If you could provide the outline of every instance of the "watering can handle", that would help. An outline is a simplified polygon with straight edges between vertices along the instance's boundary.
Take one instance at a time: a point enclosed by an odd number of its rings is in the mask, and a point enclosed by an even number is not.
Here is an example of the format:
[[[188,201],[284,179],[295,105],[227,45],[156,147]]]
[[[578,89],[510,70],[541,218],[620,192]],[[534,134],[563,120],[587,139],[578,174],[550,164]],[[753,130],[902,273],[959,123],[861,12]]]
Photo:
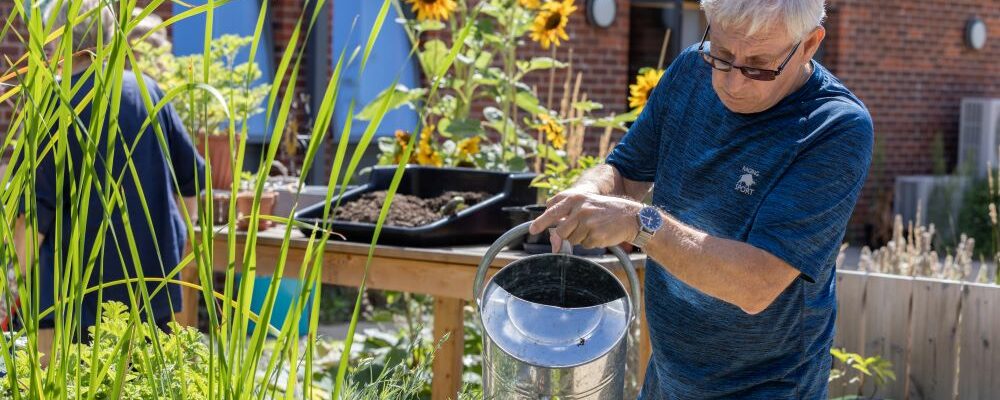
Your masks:
[[[476,303],[476,307],[477,311],[481,309],[480,298],[488,269],[497,256],[502,250],[516,239],[520,237],[528,234],[532,221],[528,221],[517,226],[506,232],[489,247],[479,264],[474,283],[473,294],[473,298]],[[629,281],[633,308],[632,319],[636,318],[640,311],[640,304],[639,283],[636,271],[634,266],[627,254],[618,246],[612,246],[608,248],[618,259],[622,265]]]

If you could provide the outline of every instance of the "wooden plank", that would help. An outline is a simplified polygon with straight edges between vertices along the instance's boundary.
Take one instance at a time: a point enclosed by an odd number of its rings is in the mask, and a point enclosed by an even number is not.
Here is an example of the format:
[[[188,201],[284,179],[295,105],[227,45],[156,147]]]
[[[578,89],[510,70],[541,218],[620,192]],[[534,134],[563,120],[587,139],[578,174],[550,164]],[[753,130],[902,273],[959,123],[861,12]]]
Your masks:
[[[434,301],[434,340],[440,347],[433,360],[432,370],[433,374],[432,383],[432,399],[439,400],[456,399],[462,383],[462,360],[464,345],[464,319],[463,310],[464,302],[460,299],[437,296]],[[444,343],[440,340],[448,334],[448,338]]]
[[[967,284],[963,290],[962,319],[960,334],[958,398],[965,399],[979,399],[996,398],[1000,391],[1000,352],[996,348],[1000,343],[1000,287],[975,284]]]
[[[876,392],[881,397],[900,399],[905,396],[905,382],[904,375],[909,357],[909,337],[911,297],[913,285],[913,278],[879,274],[870,274],[866,285],[865,298],[864,334],[865,346],[861,353],[865,356],[879,356],[891,362],[898,379],[887,383]],[[861,391],[866,395],[876,393],[874,379],[866,379]]]
[[[399,258],[432,262],[468,265],[478,265],[489,246],[481,245],[424,248],[400,246],[391,246],[379,244],[376,248],[375,257]],[[367,256],[369,249],[369,243],[348,242],[336,240],[331,240],[326,244],[325,253],[348,254]],[[258,233],[257,242],[258,249],[265,248],[280,248],[287,225],[279,225],[265,231]],[[527,255],[522,251],[503,250],[490,265],[496,267],[502,267]],[[296,229],[291,232],[289,249],[305,249],[308,239]],[[602,256],[588,258],[604,266],[617,265],[617,260],[613,255],[607,254]],[[224,253],[227,234],[219,229],[215,237],[217,252],[221,244]],[[638,268],[642,268],[647,255],[637,252],[629,255]],[[243,232],[236,232],[236,241],[239,245],[245,242],[247,234]]]
[[[931,399],[954,399],[957,381],[959,317],[962,299],[962,282],[945,282],[921,278],[917,278],[913,285],[913,303],[910,358],[908,372],[898,378],[907,380],[906,398],[914,400]]]
[[[838,271],[836,278],[836,291],[838,303],[835,332],[833,347],[844,349],[849,352],[860,352],[864,347],[865,297],[865,288],[867,280],[867,273],[852,271]],[[857,384],[849,384],[847,378],[831,382],[829,390],[831,399],[857,393],[859,388]],[[844,366],[835,364],[836,368],[844,369]]]
[[[176,314],[177,322],[183,326],[197,327],[198,323],[198,309],[201,295],[199,290],[185,286],[181,286],[182,298],[182,311]],[[197,270],[196,265],[192,264],[181,270],[180,279],[185,282],[196,283],[200,283]]]
[[[488,246],[474,246],[450,248],[410,248],[379,245],[370,264],[367,287],[373,288],[435,295],[435,338],[443,337],[444,332],[452,332],[453,339],[445,343],[437,354],[432,368],[435,377],[432,382],[432,399],[454,398],[460,387],[463,345],[462,330],[462,312],[463,300],[471,300],[476,268]],[[361,282],[369,248],[367,244],[330,241],[324,248],[322,279],[324,283],[355,287]],[[256,244],[256,275],[261,276],[273,275],[279,257],[284,227],[278,227],[261,233]],[[305,257],[306,240],[299,232],[293,232],[286,258],[286,264],[283,276],[298,277]],[[218,234],[215,239],[214,271],[225,271],[229,266],[225,234]],[[488,277],[511,262],[526,256],[524,252],[504,251],[492,262]],[[613,270],[624,278],[615,256],[607,255],[590,259]],[[238,259],[235,266],[240,270],[246,234],[240,233],[236,237]],[[638,270],[642,271],[646,255],[636,252],[630,256]],[[196,283],[198,277],[194,275],[184,277]],[[645,372],[645,364],[636,372]],[[644,319],[641,330],[646,332]],[[197,314],[191,318],[196,324]]]

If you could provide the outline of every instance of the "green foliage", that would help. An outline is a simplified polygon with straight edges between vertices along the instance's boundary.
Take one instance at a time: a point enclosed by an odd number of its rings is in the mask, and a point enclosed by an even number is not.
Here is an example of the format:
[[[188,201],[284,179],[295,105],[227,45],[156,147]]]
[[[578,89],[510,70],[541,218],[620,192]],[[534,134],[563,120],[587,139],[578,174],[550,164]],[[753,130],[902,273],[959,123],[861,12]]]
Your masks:
[[[876,391],[888,382],[896,380],[896,375],[891,362],[876,355],[867,357],[854,353],[849,353],[843,349],[832,348],[830,352],[835,361],[828,382],[842,381],[843,385],[856,384],[862,388],[866,379],[871,377]],[[860,396],[848,396],[840,399],[850,399],[861,398]]]
[[[551,197],[558,193],[570,188],[579,178],[584,171],[602,163],[602,159],[591,156],[582,156],[576,165],[570,166],[567,161],[560,157],[551,157],[544,174],[536,177],[532,182],[532,186],[545,190],[546,197]]]
[[[22,306],[17,310],[24,328],[0,337],[0,356],[9,373],[0,379],[6,399],[89,399],[156,398],[187,399],[342,398],[337,394],[354,381],[342,379],[353,350],[349,339],[337,353],[345,362],[332,363],[315,340],[300,341],[299,319],[309,318],[309,332],[317,331],[318,309],[303,316],[307,301],[321,289],[325,243],[333,234],[326,225],[304,240],[295,271],[286,271],[292,227],[284,227],[283,247],[268,267],[275,277],[266,287],[254,287],[258,258],[255,246],[236,246],[237,239],[256,244],[262,194],[267,180],[255,179],[247,189],[253,196],[248,232],[236,233],[236,207],[229,207],[226,227],[214,227],[210,181],[197,211],[180,204],[190,251],[175,265],[161,265],[164,277],[142,276],[142,269],[129,270],[130,278],[112,282],[101,279],[101,257],[117,257],[123,265],[139,265],[135,233],[146,229],[154,238],[166,232],[152,232],[146,196],[121,196],[127,186],[141,192],[145,180],[135,172],[134,162],[143,156],[122,145],[118,116],[134,110],[121,110],[118,99],[126,74],[141,73],[156,77],[166,95],[155,104],[144,79],[138,81],[141,99],[151,116],[140,134],[153,136],[165,155],[171,152],[156,112],[172,103],[186,121],[190,132],[216,132],[221,124],[263,112],[269,116],[270,143],[278,143],[289,122],[296,85],[304,49],[300,45],[286,49],[276,67],[275,80],[269,85],[250,87],[261,72],[252,64],[236,64],[233,56],[239,48],[258,49],[265,19],[262,10],[252,39],[229,37],[216,41],[199,56],[172,59],[166,48],[144,48],[125,41],[140,19],[165,3],[153,0],[142,14],[134,15],[135,1],[101,1],[116,17],[113,33],[99,34],[96,48],[73,49],[73,29],[62,29],[41,19],[45,0],[16,1],[6,20],[28,30],[27,36],[10,29],[0,29],[0,40],[21,43],[28,54],[4,64],[0,72],[1,100],[13,104],[11,125],[1,144],[12,151],[11,164],[4,174],[5,189],[0,196],[0,265],[12,265],[15,281],[0,273],[0,294],[10,300],[11,286],[17,284]],[[207,312],[208,328],[204,335],[175,325],[175,335],[166,335],[140,322],[152,312],[141,306],[171,283],[180,284],[181,269],[201,278],[197,288]],[[54,228],[45,237],[55,244],[57,282],[42,280],[38,256],[37,167],[42,157],[52,157],[57,168],[55,179],[66,201],[56,202]],[[301,173],[307,175],[328,131],[344,65],[354,59],[342,53],[309,127],[304,129],[309,138]],[[113,286],[127,287],[129,311],[112,304],[92,334],[93,345],[74,344],[80,339],[81,301],[84,295]],[[353,154],[346,154],[346,140],[339,140],[325,202],[331,204],[341,176],[350,180],[371,138],[365,136]],[[165,30],[178,20],[203,14],[208,44],[220,2],[184,8],[154,30]],[[288,309],[273,309],[282,276],[298,277],[304,289]],[[313,11],[300,14],[291,33],[291,42],[306,41],[308,22],[320,16],[324,0]],[[38,322],[49,315],[54,321],[52,348],[41,348]],[[84,92],[64,77],[70,70],[95,79],[93,87]],[[56,300],[54,306],[41,310],[36,301],[42,284],[50,287]],[[262,176],[267,176],[279,146],[268,146],[262,157]],[[248,335],[248,323],[271,320],[273,313],[289,313],[282,327],[257,323]],[[70,162],[72,135],[82,138],[82,163]],[[252,293],[264,289],[265,295],[260,315],[250,311]],[[86,10],[70,24],[96,24],[97,10]],[[242,165],[246,154],[246,141],[238,141],[233,165]],[[26,257],[14,255],[15,238],[26,238]],[[385,16],[381,13],[365,49],[367,56]],[[60,3],[74,15],[84,2],[69,0]],[[102,164],[111,159],[124,161],[121,172]],[[83,204],[102,204],[104,213],[92,214]],[[8,228],[23,217],[26,234]],[[389,194],[395,193],[403,168],[398,168]],[[90,120],[84,122],[77,113],[89,106]],[[373,115],[373,131],[384,114],[383,109]],[[221,285],[212,279],[221,262]],[[49,353],[52,363],[45,367],[41,353]],[[106,232],[114,232],[118,240],[108,244]],[[239,187],[234,185],[229,198],[235,203]],[[273,217],[276,221],[290,223],[290,215]],[[49,52],[43,47],[45,38],[53,38]],[[321,380],[310,372],[325,367]],[[121,211],[122,218],[108,218],[111,211]],[[357,326],[357,312],[352,314],[351,331]],[[386,201],[381,218],[387,213],[391,200]],[[83,98],[78,106],[67,99]],[[99,235],[87,230],[96,225]],[[200,214],[197,225],[190,216]],[[383,0],[386,11],[392,0]]]
[[[209,79],[204,83],[218,90],[227,103],[222,105],[208,93],[199,91],[187,94],[173,103],[190,133],[205,131],[211,134],[219,133],[222,126],[228,122],[230,112],[237,123],[264,112],[264,102],[271,88],[270,84],[254,84],[263,75],[256,62],[236,63],[236,58],[240,51],[252,45],[253,38],[234,35],[224,35],[211,42],[208,67]],[[137,52],[143,54],[136,64],[165,88],[174,88],[189,82],[200,82],[205,65],[204,55],[194,55],[179,57],[174,56],[170,46],[154,47],[144,41],[135,45]]]
[[[971,183],[965,193],[958,217],[958,225],[964,233],[975,240],[975,257],[988,260],[992,260],[997,251],[996,227],[991,221],[989,208],[991,203],[995,201],[991,195],[987,181],[980,179]]]
[[[91,344],[74,344],[70,352],[58,354],[51,368],[64,369],[74,378],[65,380],[67,398],[92,393],[96,398],[161,399],[160,393],[184,393],[190,399],[208,399],[208,383],[213,372],[209,367],[209,351],[199,331],[170,322],[171,334],[165,334],[152,324],[132,324],[127,305],[115,302],[108,302],[103,305],[101,323],[88,331]],[[3,398],[12,398],[16,395],[28,396],[31,376],[31,366],[26,362],[29,358],[26,348],[15,351],[15,371],[11,374],[18,377],[16,381],[6,379],[0,380],[0,392]],[[132,357],[124,357],[117,349],[128,349]]]
[[[567,83],[554,81],[554,70],[569,68],[569,63],[557,60],[554,47],[552,57],[519,58],[518,51],[530,38],[528,34],[540,10],[525,7],[520,1],[502,0],[487,0],[470,7],[463,1],[458,1],[456,10],[449,20],[451,35],[450,40],[440,40],[439,35],[425,41],[421,37],[423,33],[443,28],[442,22],[398,19],[406,29],[423,72],[428,81],[440,84],[441,94],[422,99],[420,94],[412,96],[407,92],[419,89],[397,90],[390,103],[390,110],[406,105],[417,110],[421,118],[422,132],[405,132],[411,135],[420,135],[416,156],[404,161],[401,156],[405,141],[387,137],[379,139],[380,164],[414,163],[424,165],[458,166],[509,171],[525,171],[532,167],[530,159],[539,157],[552,140],[545,135],[535,134],[543,115],[554,119],[559,125],[606,126],[623,129],[625,123],[635,119],[612,115],[596,118],[589,115],[604,108],[598,103],[578,98],[568,90],[574,77],[566,75]],[[549,93],[544,105],[535,89],[523,82],[528,75],[548,71],[551,87],[566,87],[565,93]],[[383,103],[378,99],[391,93],[384,93],[359,112],[359,119],[365,120]],[[472,115],[473,103],[486,104],[481,115]],[[450,54],[455,54],[455,62],[443,68]],[[464,151],[470,147],[470,140],[477,140],[474,152]],[[570,103],[562,104],[552,97],[562,96]],[[534,172],[542,172],[542,163],[534,163]],[[457,48],[449,49],[445,42],[460,44]],[[463,39],[459,35],[469,28],[468,35]],[[555,107],[560,105],[563,109],[556,112]]]

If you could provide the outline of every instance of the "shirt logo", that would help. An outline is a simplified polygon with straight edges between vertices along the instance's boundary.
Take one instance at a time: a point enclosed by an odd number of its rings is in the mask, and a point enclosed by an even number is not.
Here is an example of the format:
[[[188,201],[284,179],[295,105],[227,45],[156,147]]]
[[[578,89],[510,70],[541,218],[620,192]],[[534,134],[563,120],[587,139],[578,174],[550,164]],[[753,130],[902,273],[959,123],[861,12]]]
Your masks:
[[[741,170],[741,175],[735,186],[735,190],[746,195],[752,195],[755,189],[752,187],[756,184],[755,177],[759,177],[759,172],[753,169],[743,166]]]

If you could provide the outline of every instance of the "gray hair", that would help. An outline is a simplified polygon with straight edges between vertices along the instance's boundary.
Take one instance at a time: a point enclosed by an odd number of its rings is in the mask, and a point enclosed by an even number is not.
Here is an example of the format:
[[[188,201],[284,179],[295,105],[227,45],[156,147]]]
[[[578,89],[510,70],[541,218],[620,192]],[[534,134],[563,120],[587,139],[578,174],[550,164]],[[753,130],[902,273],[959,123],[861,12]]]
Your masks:
[[[784,25],[790,35],[797,40],[802,39],[815,28],[821,25],[826,15],[825,6],[825,0],[701,0],[701,5],[710,23],[729,28],[736,27],[746,29],[747,35],[752,35],[774,24]]]
[[[128,34],[128,40],[131,44],[135,44],[140,38],[156,28],[163,23],[163,19],[154,13],[151,13],[141,20]],[[150,34],[145,41],[154,47],[161,47],[170,46],[170,42],[164,29],[160,29]],[[136,7],[131,17],[136,18],[145,10],[141,7]]]
[[[115,16],[112,10],[110,3],[106,3],[102,0],[51,0],[45,10],[44,15],[46,21],[54,28],[66,26],[70,4],[77,1],[81,2],[75,25],[71,28],[73,32],[73,51],[97,48],[98,29],[103,35],[106,44],[114,31]],[[87,18],[79,18],[86,13],[100,6],[100,11],[93,13]],[[56,6],[61,4],[61,8]]]

